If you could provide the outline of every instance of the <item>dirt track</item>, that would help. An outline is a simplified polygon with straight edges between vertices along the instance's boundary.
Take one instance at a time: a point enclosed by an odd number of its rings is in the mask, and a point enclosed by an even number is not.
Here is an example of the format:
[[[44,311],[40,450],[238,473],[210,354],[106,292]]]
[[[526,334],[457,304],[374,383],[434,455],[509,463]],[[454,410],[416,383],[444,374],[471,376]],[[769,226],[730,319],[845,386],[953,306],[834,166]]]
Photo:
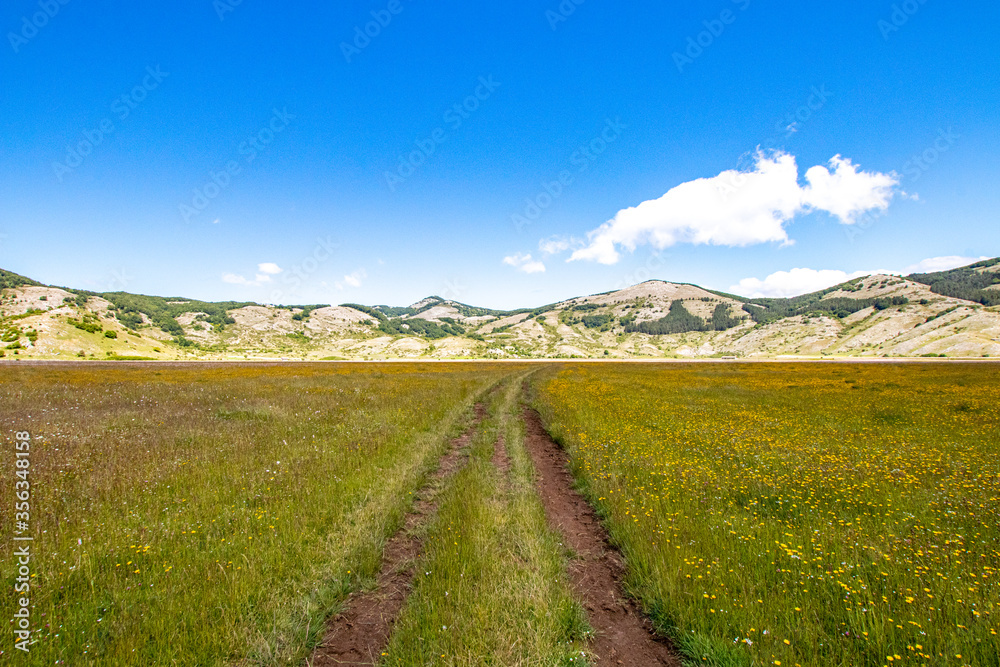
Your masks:
[[[567,456],[546,432],[536,411],[525,408],[523,413],[526,429],[525,445],[538,473],[537,488],[550,523],[563,537],[566,543],[577,555],[569,569],[575,594],[583,603],[596,636],[592,644],[598,666],[624,666],[647,667],[665,665],[680,667],[681,661],[669,643],[653,633],[651,623],[641,613],[634,602],[625,596],[620,583],[624,574],[624,564],[619,554],[609,545],[606,533],[592,509],[582,496],[573,489],[573,478],[567,467]]]
[[[623,594],[621,583],[625,570],[620,554],[608,543],[607,535],[589,504],[574,489],[565,454],[546,432],[537,413],[525,407],[522,416],[526,426],[525,446],[538,473],[537,489],[550,524],[577,555],[570,564],[569,572],[574,592],[583,605],[596,635],[591,644],[591,663],[597,666],[678,667],[682,664],[669,642],[657,636],[634,602]],[[311,667],[377,664],[389,640],[394,623],[404,605],[413,577],[412,565],[423,547],[414,530],[431,518],[437,507],[436,494],[426,491],[437,488],[464,463],[464,452],[486,411],[481,404],[476,406],[476,420],[467,432],[454,440],[407,518],[404,526],[387,543],[374,590],[351,596],[344,611],[330,621],[323,639],[307,663]],[[501,438],[495,445],[493,462],[502,474],[508,470],[510,463]]]
[[[428,488],[440,487],[440,483],[456,471],[464,461],[464,451],[485,414],[483,404],[477,404],[475,421],[470,429],[451,442],[451,446],[440,461],[439,467],[421,491],[423,495],[415,503],[403,527],[389,541],[384,549],[382,566],[374,590],[352,596],[347,602],[345,610],[329,622],[323,641],[317,647],[307,663],[310,667],[323,667],[341,665],[376,665],[384,649],[388,644],[393,625],[403,606],[410,589],[414,574],[412,564],[421,551],[422,543],[414,534],[417,527],[430,519],[437,507],[437,495],[427,495]]]

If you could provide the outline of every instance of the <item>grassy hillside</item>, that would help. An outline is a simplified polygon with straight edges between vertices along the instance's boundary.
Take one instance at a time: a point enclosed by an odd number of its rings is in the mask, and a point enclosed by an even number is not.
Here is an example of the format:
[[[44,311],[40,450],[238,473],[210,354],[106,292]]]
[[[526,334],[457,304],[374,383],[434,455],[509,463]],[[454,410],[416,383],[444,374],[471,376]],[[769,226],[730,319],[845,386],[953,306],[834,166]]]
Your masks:
[[[934,293],[975,302],[988,306],[1000,305],[1000,291],[987,289],[1000,283],[1000,272],[983,270],[1000,265],[1000,257],[948,271],[909,275],[909,279],[929,286]]]
[[[986,307],[1000,305],[1000,260],[990,260],[950,271],[910,276],[869,276],[793,298],[747,298],[706,290],[693,285],[652,280],[620,290],[565,300],[531,309],[501,310],[478,307],[434,296],[405,307],[348,303],[336,308],[322,305],[264,306],[249,302],[216,302],[115,292],[96,292],[50,287],[1,269],[0,280],[7,288],[0,305],[0,332],[9,328],[6,355],[22,358],[129,356],[229,359],[274,358],[318,359],[479,358],[617,358],[808,355],[1000,357],[1000,313]]]
[[[40,286],[41,284],[28,278],[12,272],[0,269],[0,289],[13,288],[25,286]]]
[[[184,313],[205,313],[203,320],[208,322],[218,329],[222,329],[228,324],[234,324],[235,320],[229,316],[228,311],[255,304],[251,302],[221,302],[215,303],[192,300],[176,297],[170,298],[133,294],[124,292],[98,293],[85,292],[91,296],[98,296],[109,301],[113,306],[109,309],[123,326],[135,330],[142,324],[144,315],[162,330],[173,335],[181,336],[185,333],[175,318]]]
[[[430,296],[423,300],[418,305],[405,307],[398,307],[386,305],[366,306],[360,304],[350,303],[341,304],[342,306],[358,310],[379,319],[409,317],[415,316],[426,312],[436,307],[445,306],[455,309],[462,318],[482,317],[486,316],[499,318],[530,311],[530,309],[520,309],[512,311],[500,310],[473,306],[459,302],[444,299],[438,296]]]

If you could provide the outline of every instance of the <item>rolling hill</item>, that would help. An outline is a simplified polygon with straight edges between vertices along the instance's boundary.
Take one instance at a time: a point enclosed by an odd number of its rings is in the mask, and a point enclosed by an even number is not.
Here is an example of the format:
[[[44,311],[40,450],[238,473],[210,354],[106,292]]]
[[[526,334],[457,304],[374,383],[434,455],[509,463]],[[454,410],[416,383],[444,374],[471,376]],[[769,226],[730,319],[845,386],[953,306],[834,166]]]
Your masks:
[[[1000,357],[1000,258],[949,271],[907,276],[873,275],[791,299],[749,299],[689,285],[653,280],[612,292],[580,297],[536,308],[507,311],[478,307],[432,296],[406,307],[361,304],[278,306],[241,302],[210,303],[178,297],[156,297],[119,292],[97,293],[45,285],[9,271],[0,271],[0,356],[19,359],[365,359],[564,358],[639,359],[667,358],[888,357]]]

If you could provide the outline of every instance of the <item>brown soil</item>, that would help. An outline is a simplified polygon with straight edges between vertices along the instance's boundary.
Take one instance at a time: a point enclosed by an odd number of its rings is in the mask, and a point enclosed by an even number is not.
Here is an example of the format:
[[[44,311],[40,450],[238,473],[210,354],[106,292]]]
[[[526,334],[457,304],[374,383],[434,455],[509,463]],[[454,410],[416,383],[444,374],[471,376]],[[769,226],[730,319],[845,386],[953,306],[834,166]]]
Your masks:
[[[648,619],[643,616],[634,601],[624,595],[621,584],[625,571],[624,563],[620,555],[610,544],[606,533],[593,510],[581,495],[573,489],[573,479],[567,465],[567,456],[546,432],[538,414],[526,407],[522,412],[526,427],[526,446],[538,473],[537,488],[551,526],[563,536],[565,543],[578,555],[570,564],[570,575],[574,590],[583,603],[596,634],[591,647],[598,666],[624,666],[647,667],[658,665],[681,666],[681,660],[667,640],[656,635]]]
[[[382,565],[373,590],[355,595],[348,599],[344,611],[329,621],[323,641],[317,646],[307,664],[311,667],[324,667],[338,665],[375,665],[389,640],[393,625],[409,592],[414,574],[413,565],[423,546],[421,541],[415,534],[418,527],[426,523],[437,509],[437,489],[441,488],[442,482],[464,463],[464,454],[475,430],[486,414],[482,403],[475,406],[476,416],[473,426],[461,436],[455,439],[440,461],[439,467],[420,491],[421,495],[406,518],[404,526],[389,541],[384,548]]]
[[[501,474],[505,479],[510,467],[510,462],[506,448],[504,437],[500,435],[495,444],[495,450],[492,458],[492,462],[494,466]]]

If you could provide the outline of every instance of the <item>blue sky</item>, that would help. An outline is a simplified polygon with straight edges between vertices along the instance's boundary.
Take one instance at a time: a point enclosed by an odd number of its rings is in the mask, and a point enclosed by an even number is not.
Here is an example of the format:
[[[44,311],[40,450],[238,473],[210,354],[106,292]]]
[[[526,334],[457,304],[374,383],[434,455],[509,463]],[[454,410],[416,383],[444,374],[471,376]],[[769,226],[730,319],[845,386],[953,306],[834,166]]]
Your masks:
[[[408,0],[333,3],[321,8],[246,0],[182,0],[168,5],[70,0],[13,0],[0,9],[0,125],[0,266],[51,284],[209,299],[294,303],[409,303],[431,293],[492,307],[532,306],[654,278],[764,294],[793,293],[860,271],[932,267],[1000,253],[1000,131],[1000,50],[992,33],[1000,18],[996,2],[841,2],[794,8],[752,0],[673,3],[554,0],[478,4]]]

